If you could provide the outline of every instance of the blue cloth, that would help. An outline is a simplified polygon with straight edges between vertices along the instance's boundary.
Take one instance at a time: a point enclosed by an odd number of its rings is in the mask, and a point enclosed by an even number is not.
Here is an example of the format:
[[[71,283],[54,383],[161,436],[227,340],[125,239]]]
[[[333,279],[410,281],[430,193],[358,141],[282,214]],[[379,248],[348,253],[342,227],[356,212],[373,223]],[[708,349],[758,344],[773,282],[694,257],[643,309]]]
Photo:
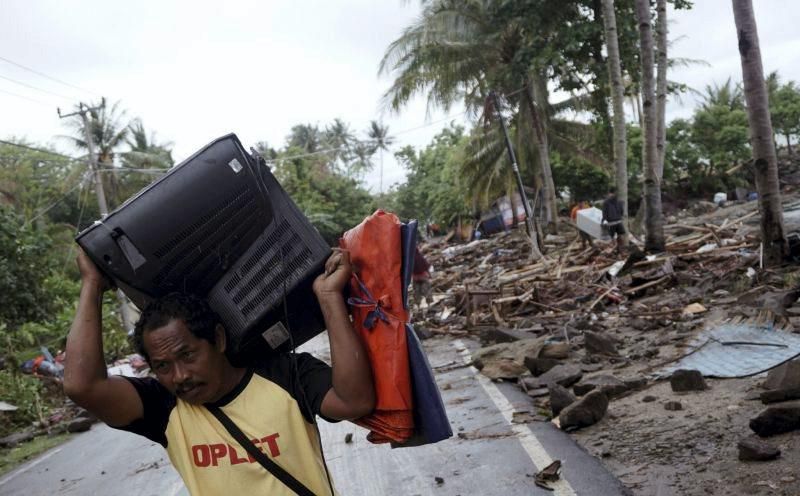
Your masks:
[[[402,444],[391,443],[393,448],[419,446],[438,442],[450,438],[453,434],[442,398],[426,355],[418,338],[411,324],[406,323],[406,334],[413,395],[414,435],[408,441]],[[416,221],[412,221],[407,225],[403,224],[401,228],[401,238],[403,253],[402,264],[404,291],[404,307],[408,307],[407,294],[407,289],[411,281],[411,274],[413,270],[413,262],[416,245],[416,237],[417,225]]]
[[[418,220],[412,220],[405,224],[401,224],[401,237],[402,251],[401,266],[403,287],[402,290],[404,308],[408,311],[408,289],[411,283],[414,266],[414,255],[416,247],[417,237],[417,232]]]

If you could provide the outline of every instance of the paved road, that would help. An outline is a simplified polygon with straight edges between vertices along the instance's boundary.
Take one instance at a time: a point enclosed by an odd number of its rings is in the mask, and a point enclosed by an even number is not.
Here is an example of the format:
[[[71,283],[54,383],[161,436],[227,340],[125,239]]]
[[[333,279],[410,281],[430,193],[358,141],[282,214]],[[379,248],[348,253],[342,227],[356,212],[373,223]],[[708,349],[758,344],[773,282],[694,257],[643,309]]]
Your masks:
[[[425,342],[431,363],[438,370],[437,377],[454,431],[461,435],[437,444],[423,447],[399,449],[372,445],[365,440],[366,431],[350,423],[321,424],[326,458],[337,489],[343,495],[417,495],[421,496],[492,495],[559,495],[616,496],[624,493],[619,482],[566,435],[546,422],[515,423],[524,412],[535,413],[530,400],[512,384],[494,384],[465,363],[470,360],[469,350],[477,346],[473,342],[435,339]],[[173,496],[186,494],[178,476],[171,467],[164,451],[157,445],[137,436],[97,425],[91,430],[0,478],[0,495],[110,495],[115,494]],[[555,459],[563,461],[562,480],[554,485],[554,493],[543,490],[533,484],[533,474]],[[324,358],[327,344],[318,338],[307,346]],[[348,433],[354,433],[352,444],[343,441]]]

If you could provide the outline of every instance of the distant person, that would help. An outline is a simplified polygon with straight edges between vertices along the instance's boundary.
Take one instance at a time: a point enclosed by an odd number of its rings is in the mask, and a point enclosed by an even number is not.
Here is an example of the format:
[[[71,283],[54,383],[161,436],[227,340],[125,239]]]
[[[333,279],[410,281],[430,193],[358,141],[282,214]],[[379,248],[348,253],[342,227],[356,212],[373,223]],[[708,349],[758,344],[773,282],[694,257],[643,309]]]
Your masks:
[[[590,208],[590,204],[586,201],[582,200],[575,205],[571,210],[570,217],[573,223],[577,224],[577,216],[579,211]],[[578,229],[579,234],[581,241],[581,245],[584,250],[587,246],[594,247],[593,239],[592,236],[580,229]]]
[[[616,192],[616,188],[610,188],[607,197],[603,203],[602,208],[602,224],[607,230],[612,239],[616,237],[617,243],[617,250],[621,255],[624,250],[625,244],[625,238],[626,232],[623,224],[624,210],[623,204],[617,199]]]
[[[432,298],[432,293],[431,276],[430,272],[431,266],[419,249],[420,248],[416,248],[412,276],[414,296],[413,301],[415,307],[420,308],[423,300],[425,301],[428,307],[433,303]]]

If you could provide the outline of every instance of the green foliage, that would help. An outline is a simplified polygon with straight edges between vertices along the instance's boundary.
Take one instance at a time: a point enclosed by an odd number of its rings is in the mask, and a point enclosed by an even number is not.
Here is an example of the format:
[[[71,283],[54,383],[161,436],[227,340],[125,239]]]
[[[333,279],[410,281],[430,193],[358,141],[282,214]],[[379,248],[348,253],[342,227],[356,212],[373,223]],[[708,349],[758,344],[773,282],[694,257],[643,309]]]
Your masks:
[[[613,181],[606,171],[581,159],[568,156],[563,157],[559,154],[553,154],[553,167],[554,181],[570,190],[572,201],[597,201],[604,197]]]
[[[733,85],[729,79],[723,86],[716,85],[707,87],[705,100],[694,113],[691,132],[693,141],[698,147],[701,154],[708,162],[703,172],[706,176],[714,174],[720,168],[727,169],[749,158],[748,129],[747,114],[744,107],[744,98],[740,85]]]
[[[767,79],[767,85],[769,93],[769,104],[772,123],[775,133],[786,140],[787,145],[791,146],[791,140],[800,134],[800,90],[794,81],[790,81],[784,84],[780,84],[780,80],[777,72],[772,72]]]
[[[290,147],[277,154],[274,173],[284,188],[329,243],[336,244],[339,237],[344,231],[358,224],[376,208],[375,201],[368,191],[356,179],[333,170],[325,156],[305,156],[302,150],[296,147]]]
[[[47,412],[47,407],[42,400],[43,387],[41,382],[38,378],[8,370],[0,370],[0,400],[7,402],[19,408],[10,415],[10,425],[2,425],[2,430],[7,432],[15,427],[26,426],[32,422],[42,418]]]
[[[0,307],[0,323],[6,324],[12,332],[26,321],[43,319],[52,309],[52,302],[45,291],[43,283],[50,271],[52,262],[50,255],[51,242],[46,233],[30,224],[25,224],[22,218],[8,207],[0,206],[0,292],[3,296],[3,303]]]
[[[395,189],[391,208],[403,219],[419,219],[422,225],[426,222],[448,225],[459,215],[470,215],[470,210],[461,174],[461,164],[463,160],[463,147],[466,141],[462,126],[452,126],[442,130],[424,150],[418,152],[409,146],[394,154],[407,170],[406,182]]]

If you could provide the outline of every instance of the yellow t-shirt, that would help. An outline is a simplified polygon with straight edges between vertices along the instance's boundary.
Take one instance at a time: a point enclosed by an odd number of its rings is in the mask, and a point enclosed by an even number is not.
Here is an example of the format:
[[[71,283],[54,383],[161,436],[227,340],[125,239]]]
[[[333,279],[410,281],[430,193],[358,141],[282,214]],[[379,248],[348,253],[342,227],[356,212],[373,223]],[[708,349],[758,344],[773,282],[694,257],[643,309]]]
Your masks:
[[[317,495],[332,495],[323,461],[317,430],[312,422],[313,416],[319,414],[322,400],[332,385],[331,370],[327,365],[307,354],[297,354],[298,375],[293,374],[290,356],[282,355],[272,358],[263,368],[249,370],[238,386],[215,404],[273,461]],[[171,461],[193,496],[243,494],[293,495],[292,491],[250,456],[207,408],[178,399],[152,378],[136,379],[128,378],[140,394],[144,407],[144,416],[127,426],[117,428],[142,435],[165,446]],[[307,404],[311,411],[306,411],[302,404]]]

